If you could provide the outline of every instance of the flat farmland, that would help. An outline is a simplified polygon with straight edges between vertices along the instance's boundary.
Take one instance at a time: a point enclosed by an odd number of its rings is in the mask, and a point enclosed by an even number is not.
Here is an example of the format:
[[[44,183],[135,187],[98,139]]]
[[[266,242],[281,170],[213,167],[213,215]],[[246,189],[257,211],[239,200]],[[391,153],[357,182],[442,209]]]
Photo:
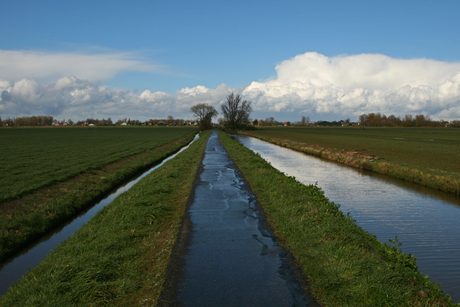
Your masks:
[[[0,155],[1,174],[0,179],[0,203],[20,197],[38,189],[66,180],[91,170],[98,169],[103,166],[146,151],[151,150],[190,134],[196,133],[198,129],[191,127],[118,127],[96,128],[60,128],[49,127],[45,128],[0,128],[0,142],[1,146]]]
[[[272,138],[283,139],[311,145],[316,145],[334,150],[341,150],[356,151],[380,157],[389,162],[401,165],[424,170],[447,172],[456,175],[460,175],[460,129],[450,128],[400,128],[366,127],[364,130],[356,127],[266,127],[244,133],[268,140]]]

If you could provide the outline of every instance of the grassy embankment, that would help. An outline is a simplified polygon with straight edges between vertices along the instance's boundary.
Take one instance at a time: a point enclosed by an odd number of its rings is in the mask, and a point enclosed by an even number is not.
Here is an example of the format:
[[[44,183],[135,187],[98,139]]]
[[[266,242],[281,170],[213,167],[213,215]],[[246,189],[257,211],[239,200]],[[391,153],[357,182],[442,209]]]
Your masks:
[[[450,299],[431,281],[419,273],[414,258],[399,251],[397,241],[392,246],[382,243],[375,237],[358,227],[352,218],[343,214],[336,205],[326,198],[320,188],[312,185],[306,186],[276,170],[260,157],[242,145],[232,140],[227,134],[220,133],[221,140],[231,157],[239,167],[264,209],[269,222],[273,227],[277,236],[285,247],[293,253],[304,272],[310,280],[310,291],[315,295],[322,306],[454,306]]]
[[[0,260],[15,252],[29,242],[72,217],[94,203],[95,200],[109,192],[121,183],[147,169],[179,149],[192,140],[197,130],[196,128],[136,128],[125,127],[100,129],[78,128],[46,128],[0,129],[2,175],[0,178]]]
[[[348,127],[328,128],[278,127],[276,128],[261,128],[256,130],[240,132],[243,134],[250,135],[271,143],[324,158],[333,161],[412,182],[458,195],[460,194],[460,129],[432,128],[369,128],[363,129]]]
[[[0,306],[156,306],[163,286],[165,273],[173,246],[175,242],[207,140],[211,132],[204,132],[199,139],[187,149],[141,180],[129,190],[118,197],[101,211],[69,239],[60,245],[38,266],[26,274],[24,278],[13,285],[9,292],[0,299]]]

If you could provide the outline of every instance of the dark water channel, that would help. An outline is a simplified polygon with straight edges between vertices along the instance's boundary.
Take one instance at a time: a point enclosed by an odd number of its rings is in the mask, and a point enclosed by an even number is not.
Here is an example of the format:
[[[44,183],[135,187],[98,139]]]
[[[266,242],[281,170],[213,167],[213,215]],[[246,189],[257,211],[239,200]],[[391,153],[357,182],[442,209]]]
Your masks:
[[[198,181],[194,189],[186,218],[187,230],[182,230],[179,242],[183,240],[183,233],[187,233],[184,245],[184,252],[175,253],[171,264],[178,263],[178,268],[169,268],[167,270],[179,272],[168,275],[160,306],[316,306],[315,302],[306,297],[287,260],[287,254],[276,242],[270,231],[265,228],[261,209],[258,205],[254,194],[247,189],[247,184],[238,172],[221,143],[215,131],[208,140]]]
[[[274,167],[290,176],[295,176],[298,181],[307,184],[316,184],[324,190],[326,196],[332,201],[341,205],[340,209],[351,214],[359,226],[376,236],[382,242],[387,243],[397,235],[400,243],[402,243],[401,250],[416,256],[419,269],[424,275],[429,275],[430,279],[442,284],[442,289],[453,297],[453,302],[460,302],[460,198],[452,195],[399,180],[389,178],[375,173],[363,171],[323,160],[319,158],[300,153],[249,137],[235,135],[235,139],[259,154]]]
[[[183,147],[176,153],[163,160],[163,161],[142,174],[117,189],[112,193],[85,212],[81,213],[78,217],[43,237],[34,244],[26,248],[17,255],[0,263],[0,295],[4,295],[12,284],[21,278],[28,271],[39,264],[56,246],[72,236],[72,234],[85,224],[99,211],[104,207],[109,204],[118,196],[129,189],[140,180],[161,166],[167,161],[173,158],[188,147],[188,146],[199,138],[198,133],[193,140],[188,145]]]

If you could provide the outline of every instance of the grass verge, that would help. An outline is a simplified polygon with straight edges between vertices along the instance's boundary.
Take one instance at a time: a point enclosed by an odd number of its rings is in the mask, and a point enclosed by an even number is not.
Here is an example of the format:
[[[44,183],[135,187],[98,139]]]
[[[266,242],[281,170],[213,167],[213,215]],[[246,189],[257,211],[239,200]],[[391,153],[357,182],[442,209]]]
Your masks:
[[[199,164],[210,132],[203,132],[201,137],[186,150],[141,180],[128,191],[118,197],[101,211],[69,239],[60,245],[39,265],[25,275],[23,279],[13,285],[9,292],[0,298],[0,306],[156,306],[163,286],[165,273],[193,185]]]
[[[460,175],[457,173],[449,172],[437,169],[431,169],[424,167],[419,167],[405,163],[400,163],[384,159],[381,157],[368,153],[364,153],[365,149],[357,149],[353,150],[329,148],[297,141],[290,139],[289,133],[284,134],[284,138],[279,138],[256,134],[252,132],[242,131],[237,133],[251,136],[271,143],[305,153],[313,155],[332,161],[344,164],[353,167],[367,170],[399,179],[411,182],[457,195],[460,195]],[[413,150],[412,154],[413,158],[417,156],[417,151]],[[443,160],[440,155],[439,160]]]
[[[414,257],[400,252],[397,241],[390,245],[381,243],[376,237],[358,227],[350,216],[346,216],[339,210],[339,206],[329,201],[319,187],[312,185],[304,185],[276,170],[258,155],[232,139],[226,133],[221,133],[220,137],[223,144],[245,177],[263,207],[269,222],[275,230],[276,235],[285,247],[292,252],[311,283],[309,291],[316,297],[322,306],[456,306],[446,294],[433,282],[419,272]]]
[[[85,173],[70,179],[34,192],[19,199],[1,204],[0,209],[0,260],[4,259],[40,236],[66,221],[92,205],[102,197],[124,182],[157,163],[178,150],[193,139],[196,132],[192,131],[176,140],[145,152]]]

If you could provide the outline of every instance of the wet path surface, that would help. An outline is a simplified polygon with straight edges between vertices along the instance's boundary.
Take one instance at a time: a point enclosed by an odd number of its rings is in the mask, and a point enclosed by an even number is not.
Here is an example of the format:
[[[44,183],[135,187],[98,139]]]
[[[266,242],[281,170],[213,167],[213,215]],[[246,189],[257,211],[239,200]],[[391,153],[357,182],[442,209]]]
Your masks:
[[[170,291],[174,292],[174,297],[168,299],[163,295],[163,305],[169,306],[314,306],[314,302],[309,305],[301,288],[288,264],[284,250],[277,245],[269,230],[263,228],[262,214],[253,194],[246,189],[246,183],[239,175],[231,160],[219,140],[218,135],[215,131],[208,140],[199,180],[195,187],[193,197],[188,210],[190,230],[183,252],[175,261],[180,263],[176,280],[172,285],[167,282],[165,292]]]

